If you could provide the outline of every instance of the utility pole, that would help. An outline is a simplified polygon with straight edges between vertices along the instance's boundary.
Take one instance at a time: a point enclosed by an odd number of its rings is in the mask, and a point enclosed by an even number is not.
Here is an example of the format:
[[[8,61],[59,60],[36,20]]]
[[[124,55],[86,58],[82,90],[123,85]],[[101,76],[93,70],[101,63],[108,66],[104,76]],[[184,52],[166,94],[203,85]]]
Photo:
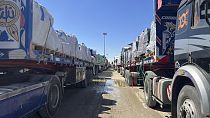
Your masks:
[[[105,61],[106,55],[106,44],[105,40],[106,40],[107,33],[103,33],[104,39],[104,67],[105,65],[106,59]]]

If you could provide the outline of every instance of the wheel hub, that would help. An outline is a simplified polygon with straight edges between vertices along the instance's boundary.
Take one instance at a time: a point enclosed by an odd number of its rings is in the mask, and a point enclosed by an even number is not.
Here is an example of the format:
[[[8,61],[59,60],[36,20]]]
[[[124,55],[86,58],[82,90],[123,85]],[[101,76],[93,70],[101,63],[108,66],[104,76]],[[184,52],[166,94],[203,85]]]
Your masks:
[[[189,99],[186,99],[183,103],[181,107],[180,108],[180,118],[196,118],[196,110],[195,105],[193,101]]]

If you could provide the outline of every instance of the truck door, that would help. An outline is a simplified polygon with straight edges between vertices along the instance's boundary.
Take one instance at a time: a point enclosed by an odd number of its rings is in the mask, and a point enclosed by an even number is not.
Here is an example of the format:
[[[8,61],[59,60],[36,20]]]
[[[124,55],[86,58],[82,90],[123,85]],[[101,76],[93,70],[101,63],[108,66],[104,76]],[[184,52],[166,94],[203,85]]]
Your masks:
[[[191,26],[191,17],[192,5],[192,1],[189,2],[188,0],[182,0],[182,2],[181,2],[178,10],[176,27],[175,40],[175,50],[174,55],[175,55],[174,59],[180,63],[180,65],[188,60],[188,56],[190,51],[189,50],[189,38]]]

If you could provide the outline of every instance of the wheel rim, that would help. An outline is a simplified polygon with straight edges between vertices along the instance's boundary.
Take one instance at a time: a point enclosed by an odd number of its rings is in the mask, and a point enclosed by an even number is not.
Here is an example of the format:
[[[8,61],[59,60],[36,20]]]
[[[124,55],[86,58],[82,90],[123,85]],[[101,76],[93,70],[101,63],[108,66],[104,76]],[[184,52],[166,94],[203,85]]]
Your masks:
[[[195,105],[193,101],[189,99],[186,99],[181,106],[179,110],[181,112],[179,113],[180,117],[178,118],[195,118],[198,116],[196,115],[197,111]]]
[[[51,108],[56,108],[59,102],[60,97],[59,99],[60,95],[59,97],[59,87],[57,85],[53,85],[51,88],[50,101],[49,101],[51,106],[53,107]]]

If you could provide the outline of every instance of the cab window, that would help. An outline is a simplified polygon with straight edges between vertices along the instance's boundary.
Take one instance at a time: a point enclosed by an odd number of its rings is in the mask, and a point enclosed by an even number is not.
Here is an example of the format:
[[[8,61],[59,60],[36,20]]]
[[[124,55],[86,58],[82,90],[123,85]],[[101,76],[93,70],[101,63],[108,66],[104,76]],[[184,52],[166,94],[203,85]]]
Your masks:
[[[204,2],[202,3],[201,4],[201,0],[194,0],[193,9],[193,13],[192,17],[193,15],[192,21],[193,19],[192,26],[194,28],[198,28],[209,27],[209,26],[206,21],[205,16],[205,6]],[[210,2],[208,2],[208,7],[209,5],[208,12],[208,17],[210,21],[209,13],[210,15]]]

